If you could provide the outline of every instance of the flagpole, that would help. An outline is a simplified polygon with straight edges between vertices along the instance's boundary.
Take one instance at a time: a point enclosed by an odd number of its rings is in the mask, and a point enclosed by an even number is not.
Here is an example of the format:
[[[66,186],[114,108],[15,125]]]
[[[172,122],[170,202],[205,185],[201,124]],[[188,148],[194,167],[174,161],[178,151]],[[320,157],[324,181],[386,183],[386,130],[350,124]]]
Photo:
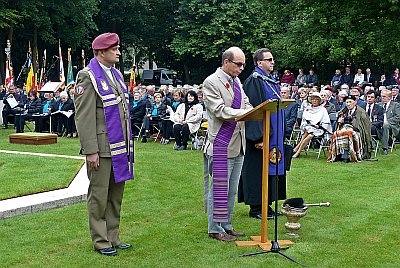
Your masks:
[[[29,47],[26,60],[24,64],[21,68],[21,70],[16,80],[17,81],[18,81],[25,67],[29,68],[28,67],[30,66],[26,66],[29,64],[29,58],[30,54],[29,56],[30,46],[30,41],[28,45]]]
[[[43,81],[44,79],[46,64],[46,48],[43,53],[43,59],[42,57],[43,62],[42,69],[41,67],[40,79],[39,83],[40,87],[44,86],[41,84],[45,81]]]
[[[82,61],[82,69],[86,66],[85,59],[85,53],[83,48],[81,53]]]
[[[6,58],[6,78],[5,85],[7,89],[12,83],[11,82],[12,77],[11,75],[10,68],[9,64],[11,56],[11,45],[10,40],[7,40],[7,47],[5,48]],[[7,81],[7,77],[8,75],[8,80],[10,81]]]

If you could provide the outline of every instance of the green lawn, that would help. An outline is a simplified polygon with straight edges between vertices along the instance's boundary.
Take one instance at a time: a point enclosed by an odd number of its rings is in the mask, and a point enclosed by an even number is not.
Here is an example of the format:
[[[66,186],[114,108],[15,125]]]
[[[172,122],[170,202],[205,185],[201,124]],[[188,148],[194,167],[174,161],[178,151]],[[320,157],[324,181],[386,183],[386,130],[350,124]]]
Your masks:
[[[0,185],[3,185],[0,189],[0,200],[23,195],[63,188],[67,187],[80,169],[84,161],[82,160],[58,158],[36,156],[9,154],[0,153]]]
[[[92,251],[87,221],[86,204],[82,203],[59,209],[21,216],[0,221],[1,253],[0,266],[8,267],[225,267],[300,267],[277,255],[261,255],[238,259],[237,254],[257,251],[257,248],[238,248],[234,244],[215,241],[207,237],[207,221],[203,209],[202,153],[198,151],[172,151],[172,145],[164,146],[149,141],[148,144],[135,143],[135,181],[127,182],[122,211],[121,240],[135,245],[133,250],[123,252],[117,257],[104,257]],[[332,202],[331,208],[310,208],[307,215],[302,219],[301,237],[285,253],[310,267],[399,267],[400,235],[398,231],[400,184],[399,149],[386,156],[378,155],[378,161],[358,163],[326,163],[324,159],[316,160],[314,154],[295,159],[288,177],[288,197],[303,197],[309,202]],[[248,217],[248,207],[238,203],[235,208],[234,223],[236,230],[243,231],[248,235],[260,235],[260,221]],[[284,217],[279,218],[279,238],[284,239]],[[269,227],[270,239],[275,225],[270,221]],[[77,146],[77,140],[69,140],[71,146]]]
[[[0,185],[3,185],[0,189],[0,200],[23,195],[63,188],[68,186],[81,167],[84,162],[83,160],[59,158],[39,156],[20,155],[12,154],[0,153]],[[77,139],[59,138],[57,144],[41,145],[33,145],[13,144],[9,143],[8,135],[16,131],[11,128],[6,130],[1,129],[0,134],[0,149],[4,150],[67,155],[78,156],[79,150],[79,143]]]

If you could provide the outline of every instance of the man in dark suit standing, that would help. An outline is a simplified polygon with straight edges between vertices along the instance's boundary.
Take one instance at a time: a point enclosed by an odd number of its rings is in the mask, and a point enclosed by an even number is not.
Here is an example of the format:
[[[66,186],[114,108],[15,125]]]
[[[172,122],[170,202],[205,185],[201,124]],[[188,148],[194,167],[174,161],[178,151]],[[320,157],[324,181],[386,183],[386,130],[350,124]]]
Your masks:
[[[262,177],[263,155],[263,121],[246,121],[246,150],[239,188],[239,202],[243,202],[250,207],[249,216],[258,219],[262,219]],[[275,213],[270,205],[276,200],[282,200],[286,199],[286,173],[284,160],[286,155],[284,143],[284,111],[282,110],[270,115],[270,122],[271,132],[269,138],[269,151],[281,157],[277,160],[270,156],[268,163],[269,167],[268,172],[268,211],[267,218],[272,219]],[[271,74],[274,68],[274,58],[270,50],[266,48],[259,48],[253,55],[253,61],[255,66],[254,73],[268,77],[272,80],[266,82],[251,75],[245,80],[243,88],[248,97],[250,102],[254,107],[268,100],[278,99],[274,92],[280,95],[280,90]],[[278,185],[278,193],[275,192],[276,184],[275,175],[279,176]],[[276,165],[278,165],[278,174],[276,174]]]
[[[391,91],[384,89],[381,93],[382,102],[380,104],[383,108],[385,113],[384,114],[383,132],[382,139],[382,155],[388,155],[389,139],[392,133],[395,137],[399,134],[400,128],[400,104],[396,102],[391,101]]]
[[[129,114],[129,95],[121,73],[113,67],[119,60],[121,54],[119,50],[119,36],[114,33],[107,33],[97,36],[93,41],[92,46],[95,56],[85,68],[78,73],[75,89],[76,125],[79,134],[81,146],[81,154],[86,155],[87,172],[90,182],[87,197],[89,225],[94,249],[102,255],[113,256],[118,254],[116,249],[124,250],[131,248],[132,244],[125,244],[120,241],[119,235],[120,213],[125,181],[133,179],[133,145]]]
[[[384,120],[384,112],[383,108],[379,105],[375,103],[376,101],[377,94],[375,91],[371,90],[366,93],[366,111],[370,119],[371,123],[371,134],[379,139],[381,139],[382,135],[382,128]]]

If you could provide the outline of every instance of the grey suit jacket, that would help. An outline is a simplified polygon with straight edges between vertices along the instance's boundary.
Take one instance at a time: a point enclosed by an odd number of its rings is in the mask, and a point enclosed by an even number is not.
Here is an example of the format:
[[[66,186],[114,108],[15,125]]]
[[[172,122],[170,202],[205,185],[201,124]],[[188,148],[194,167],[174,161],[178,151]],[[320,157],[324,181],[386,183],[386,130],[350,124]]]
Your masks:
[[[253,108],[249,102],[248,98],[244,92],[241,83],[240,85],[242,97],[240,109],[235,109],[231,107],[234,98],[234,94],[232,85],[227,88],[227,83],[229,83],[224,73],[221,68],[218,68],[215,73],[206,78],[203,84],[203,96],[205,105],[207,110],[208,128],[208,136],[204,151],[207,155],[213,156],[213,143],[218,132],[224,121],[234,121],[236,117],[239,117]],[[228,146],[228,158],[232,158],[238,156],[241,152],[245,153],[245,129],[244,122],[238,122],[235,129],[232,137]]]
[[[393,132],[394,135],[397,136],[400,130],[400,104],[396,102],[390,101],[386,112],[386,116],[388,123],[392,126]],[[384,103],[382,102],[378,104],[383,107],[384,105]]]

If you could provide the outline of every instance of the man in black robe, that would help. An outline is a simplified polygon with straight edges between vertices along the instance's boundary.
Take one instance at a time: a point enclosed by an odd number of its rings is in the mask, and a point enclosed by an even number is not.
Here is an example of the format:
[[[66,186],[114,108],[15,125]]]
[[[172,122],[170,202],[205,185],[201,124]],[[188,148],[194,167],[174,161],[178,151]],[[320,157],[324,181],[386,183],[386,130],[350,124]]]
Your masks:
[[[246,148],[245,157],[240,180],[238,196],[239,202],[243,202],[250,207],[249,216],[256,218],[261,219],[262,199],[262,168],[263,162],[262,158],[263,154],[263,121],[247,121],[245,125],[246,127]],[[279,121],[276,114],[271,115],[270,150],[278,148],[282,160],[278,162],[278,200],[286,199],[286,176],[284,168],[284,161],[285,155],[283,142],[284,140],[284,111],[279,111]],[[273,94],[272,87],[279,95],[279,88],[275,84],[263,81],[250,75],[244,83],[243,88],[251,103],[254,107],[269,99],[274,99],[278,98]],[[274,61],[271,51],[265,48],[261,48],[254,53],[253,57],[256,73],[263,75],[275,80],[271,75],[274,67]],[[268,195],[269,205],[276,199],[275,188],[275,180],[276,166],[269,160]],[[268,219],[273,219],[274,213],[270,205],[268,209]],[[276,147],[276,133],[280,139]],[[279,126],[277,132],[276,123],[278,120]]]

